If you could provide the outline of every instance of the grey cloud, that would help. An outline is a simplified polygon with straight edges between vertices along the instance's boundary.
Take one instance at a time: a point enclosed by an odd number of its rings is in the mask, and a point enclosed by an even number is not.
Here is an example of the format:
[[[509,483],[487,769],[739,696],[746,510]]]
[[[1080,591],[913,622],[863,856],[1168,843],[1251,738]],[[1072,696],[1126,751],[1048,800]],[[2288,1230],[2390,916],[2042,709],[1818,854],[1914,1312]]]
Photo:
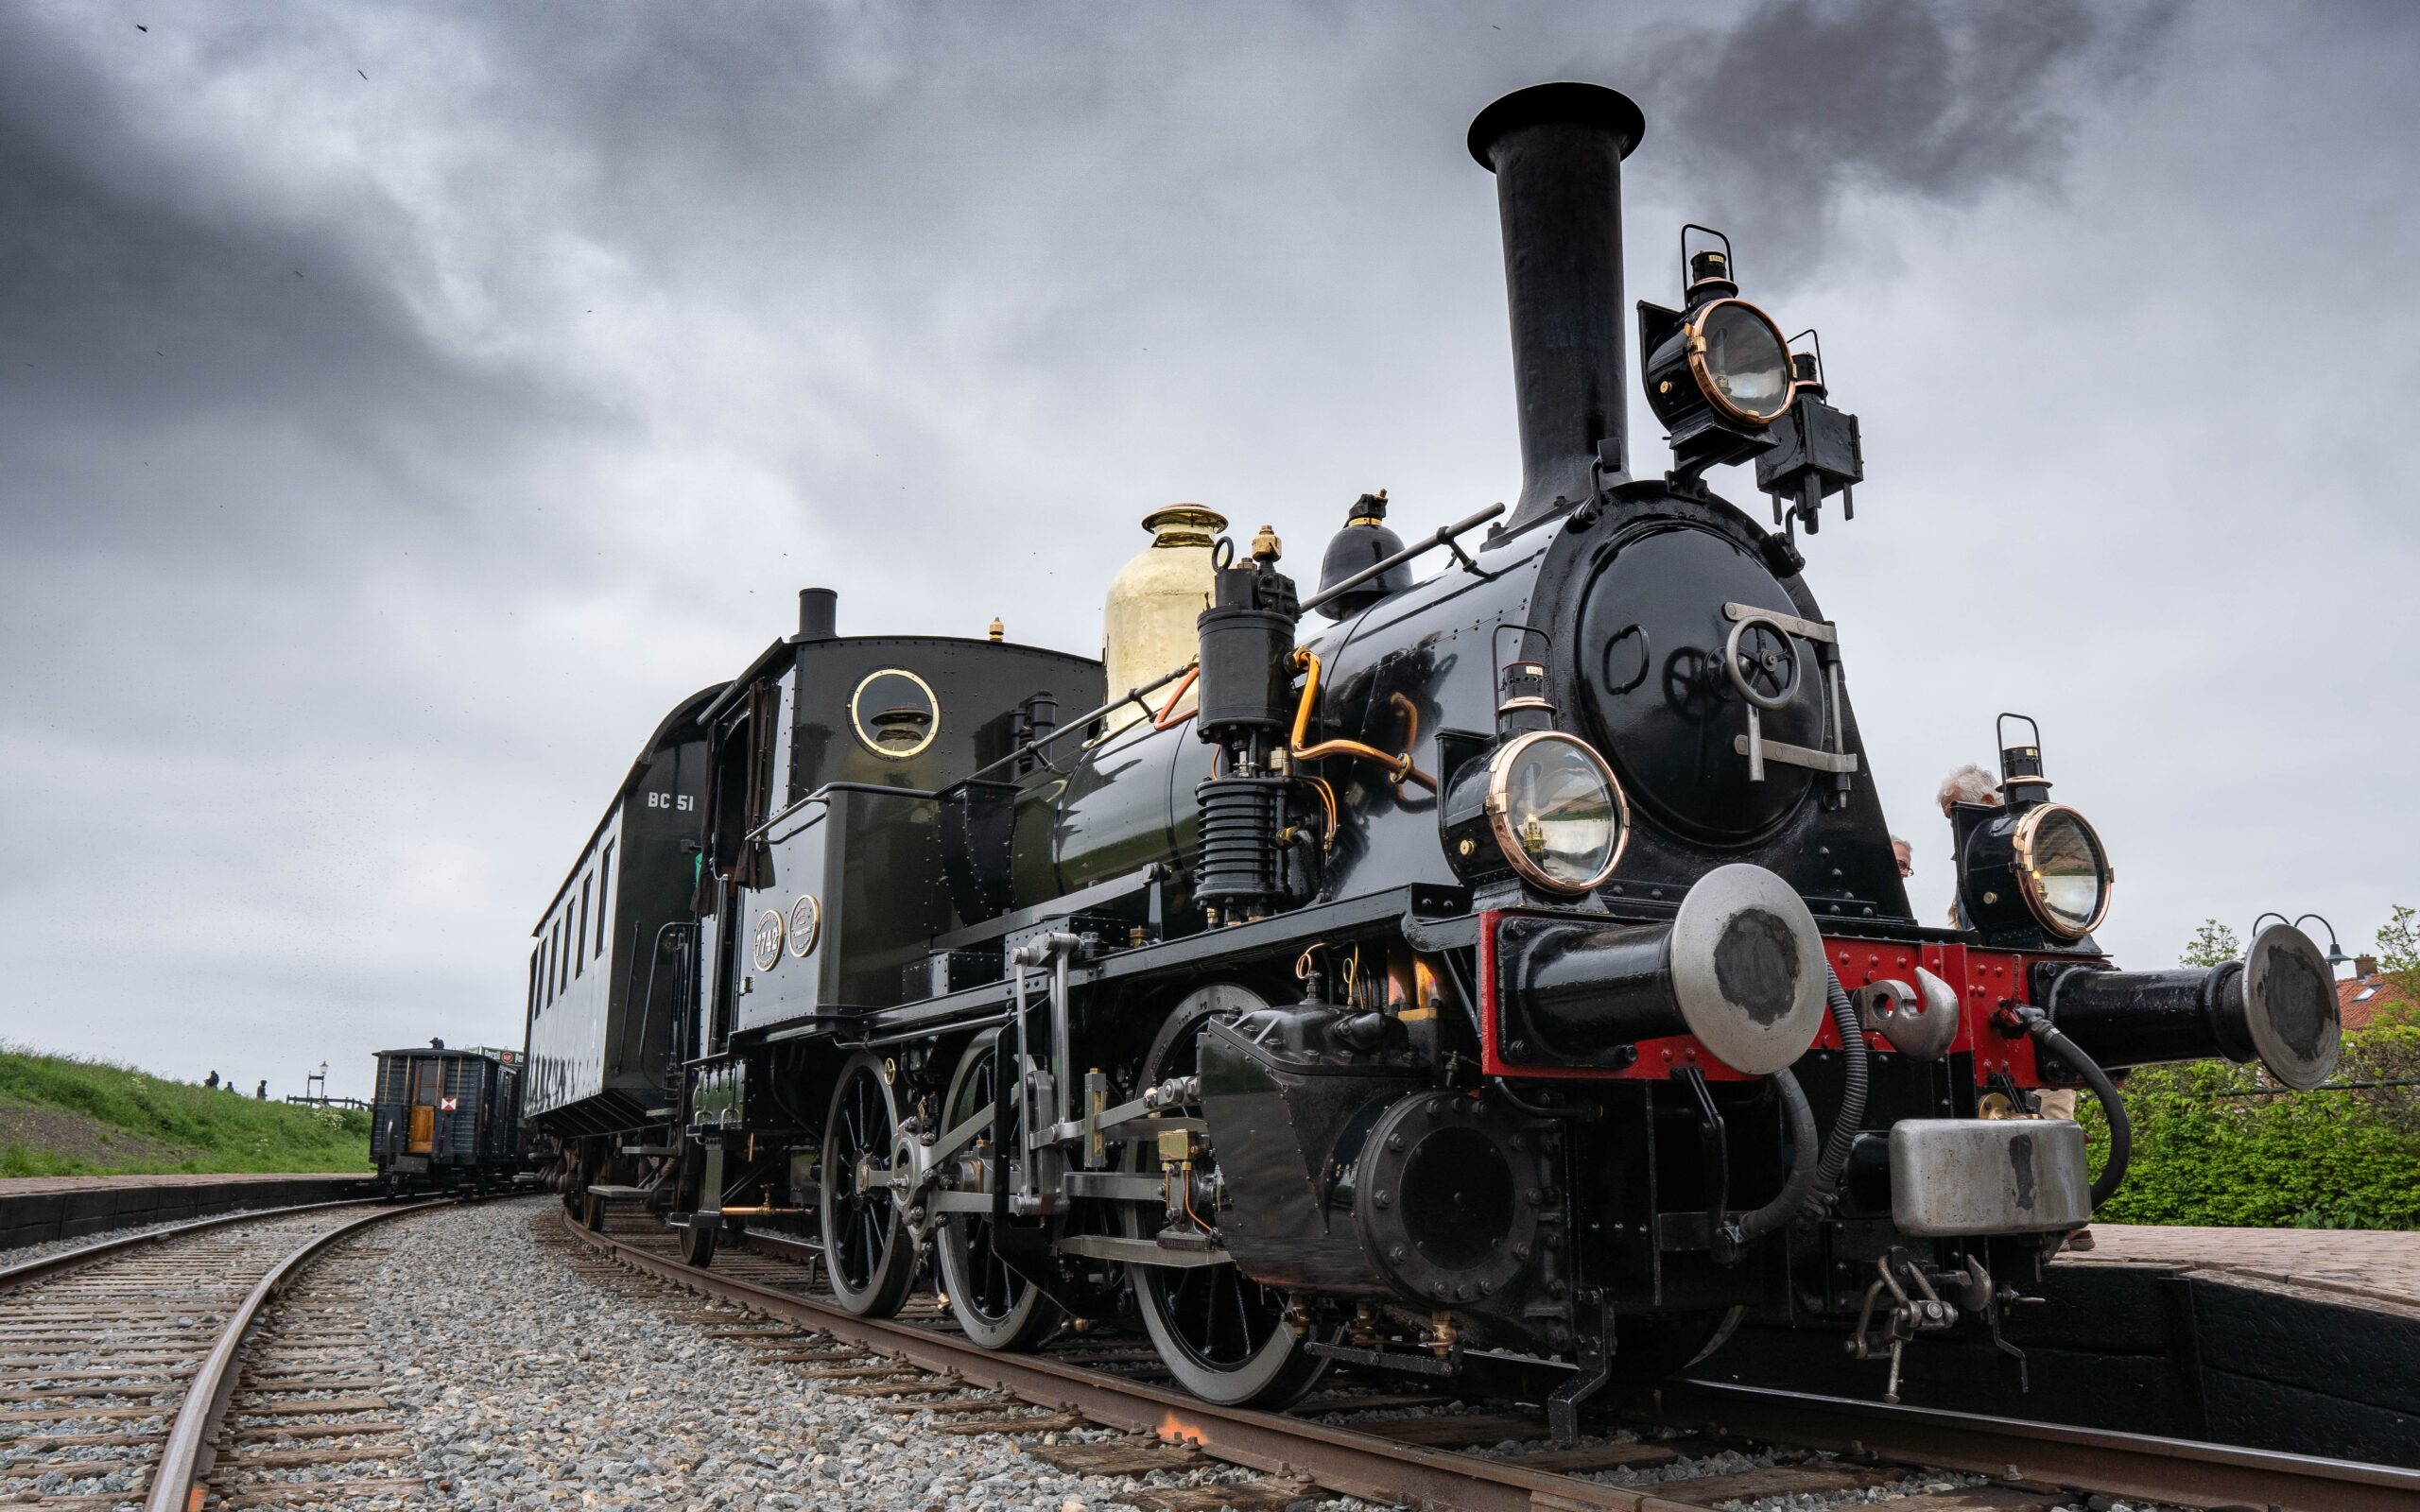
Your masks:
[[[2410,352],[2411,170],[2377,124],[2397,119],[2379,13],[2168,14],[2158,8],[1692,7],[1668,26],[1640,7],[224,6],[174,11],[140,36],[101,4],[0,9],[0,955],[34,964],[0,988],[0,1035],[56,1025],[56,1041],[188,1072],[358,1058],[377,1041],[514,1036],[525,929],[642,735],[671,703],[780,634],[804,582],[835,583],[847,628],[976,632],[996,611],[1018,639],[1091,649],[1099,594],[1153,503],[1198,497],[1315,554],[1345,500],[1387,485],[1412,524],[1501,499],[1517,476],[1493,189],[1460,145],[1470,114],[1499,92],[1553,76],[1599,78],[1636,94],[1651,120],[1628,205],[1634,291],[1665,298],[1670,229],[1710,215],[1740,235],[1743,270],[1823,325],[1874,470],[1856,523],[1811,550],[1825,608],[1842,618],[1885,801],[1920,847],[1919,888],[1943,885],[1924,795],[2012,701],[2044,714],[2064,784],[2125,848],[2126,902],[2112,940],[2139,963],[2204,913],[2272,906],[2271,879],[2329,872],[2346,929],[2398,864],[2329,840],[2394,799],[2388,776],[2324,778],[2333,747],[2227,713],[2210,741],[2207,694],[2288,683],[2393,747],[2413,726],[2369,694],[2395,640],[2365,593],[2329,605],[2319,559],[2394,571],[2406,465],[2357,448],[2395,418],[2321,399],[2282,361],[2241,362],[2220,331],[2312,286],[2294,227],[2342,202],[2358,217],[2380,351]],[[2236,377],[2221,397],[2138,382],[2149,355]],[[2245,479],[2296,490],[2292,531],[2258,536]],[[2046,639],[2037,655],[2001,657],[2014,581]],[[2102,279],[2107,258],[2169,268],[2150,290]],[[2236,621],[2265,574],[2272,624],[2249,639]],[[2238,810],[2214,827],[2199,774],[2214,769]]]
[[[1935,0],[1766,0],[1733,26],[1667,29],[1639,59],[1658,172],[1674,180],[1671,191],[1740,243],[1741,260],[1784,280],[1803,274],[1824,251],[1845,197],[1861,191],[1967,206],[2007,187],[2052,184],[2069,159],[2077,112],[2089,95],[2159,61],[2174,10],[2169,0],[2139,5],[2095,5],[2083,0],[1996,0],[1975,5]]]

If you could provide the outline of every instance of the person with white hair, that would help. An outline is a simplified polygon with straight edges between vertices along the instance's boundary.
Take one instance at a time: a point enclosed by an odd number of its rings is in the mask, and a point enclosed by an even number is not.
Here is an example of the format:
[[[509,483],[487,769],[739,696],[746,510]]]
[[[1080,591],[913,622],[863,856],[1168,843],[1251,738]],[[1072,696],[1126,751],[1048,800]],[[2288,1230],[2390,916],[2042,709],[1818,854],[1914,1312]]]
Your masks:
[[[1940,785],[1936,798],[1945,818],[1957,803],[1967,803],[1996,807],[2004,801],[1996,782],[1983,767],[1970,763],[1952,770]],[[2078,1095],[2073,1090],[2045,1089],[2034,1094],[2040,1117],[2074,1121]],[[2088,1227],[2072,1231],[2066,1238],[2066,1248],[2088,1251],[2096,1246]],[[1954,899],[1950,913],[1953,925],[1962,930],[1969,927],[1962,907]],[[1908,874],[1904,859],[1902,876]]]
[[[1893,833],[1890,837],[1899,876],[1904,880],[1912,875],[1912,850],[1910,842]]]
[[[1937,800],[1945,816],[1948,816],[1954,803],[1962,802],[1998,806],[2002,800],[1996,781],[1984,768],[1970,763],[1954,769],[1943,782],[1937,795]]]

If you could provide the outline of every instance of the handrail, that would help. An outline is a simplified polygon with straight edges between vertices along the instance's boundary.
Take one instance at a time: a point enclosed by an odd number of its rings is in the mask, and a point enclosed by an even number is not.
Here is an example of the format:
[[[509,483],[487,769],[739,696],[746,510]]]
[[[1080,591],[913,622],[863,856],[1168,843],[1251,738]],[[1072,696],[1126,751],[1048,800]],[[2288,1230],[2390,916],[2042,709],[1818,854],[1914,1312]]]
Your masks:
[[[936,799],[942,796],[941,791],[852,782],[836,782],[823,784],[788,804],[742,836],[740,843],[744,846],[762,837],[773,827],[801,809],[815,803],[829,803],[831,795],[838,793],[861,793],[923,799]]]
[[[210,1467],[202,1460],[206,1438],[223,1416],[236,1382],[234,1360],[258,1314],[298,1269],[323,1249],[368,1228],[393,1218],[444,1205],[441,1200],[383,1210],[320,1234],[282,1260],[260,1280],[229,1319],[211,1352],[192,1381],[164,1444],[146,1501],[146,1512],[199,1512],[205,1496],[199,1481]]]
[[[1437,530],[1429,536],[1389,556],[1301,601],[1299,610],[1305,612],[1441,545],[1450,545],[1457,537],[1502,514],[1507,507],[1499,502]],[[1455,554],[1476,572],[1478,567],[1455,546]]]
[[[1144,696],[1176,680],[1194,668],[1194,663],[1188,662],[1150,682],[1137,686],[1088,712],[1060,724],[1047,732],[1018,746],[1003,756],[977,769],[961,781],[972,782],[999,767],[1010,765],[1029,754],[1034,754],[1062,738],[1088,728],[1091,724],[1131,701],[1140,704],[1148,717],[1154,713],[1148,704],[1140,703]]]

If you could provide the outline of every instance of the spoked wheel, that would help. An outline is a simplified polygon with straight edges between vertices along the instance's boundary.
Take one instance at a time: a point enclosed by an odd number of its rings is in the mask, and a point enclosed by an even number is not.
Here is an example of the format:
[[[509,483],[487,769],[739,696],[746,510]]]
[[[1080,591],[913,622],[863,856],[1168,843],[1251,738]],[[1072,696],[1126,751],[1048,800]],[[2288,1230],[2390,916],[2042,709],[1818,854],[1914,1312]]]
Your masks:
[[[702,1269],[711,1265],[717,1247],[719,1234],[719,1221],[712,1217],[692,1214],[690,1220],[681,1230],[680,1249],[684,1263]]]
[[[968,1338],[984,1349],[1023,1351],[1036,1346],[1059,1322],[1058,1309],[1026,1278],[1009,1267],[993,1249],[991,1216],[959,1211],[945,1214],[938,1234],[938,1258],[949,1307]],[[978,1112],[993,1108],[1001,1063],[995,1030],[976,1038],[960,1059],[945,1100],[942,1130],[955,1128]],[[995,1152],[994,1180],[1008,1179],[1006,1152]]]
[[[1234,1264],[1174,1267],[1136,1263],[1128,1268],[1143,1322],[1159,1356],[1181,1385],[1197,1396],[1219,1404],[1275,1408],[1293,1402],[1313,1384],[1328,1362],[1309,1352],[1284,1317],[1285,1295],[1246,1278]],[[1141,1085],[1147,1087],[1196,1070],[1195,1035],[1207,1022],[1266,1006],[1257,996],[1239,987],[1221,983],[1191,993],[1170,1013],[1145,1057]],[[1165,1215],[1142,1204],[1122,1204],[1132,1237],[1146,1237],[1159,1227]],[[1138,1172],[1157,1169],[1156,1151],[1136,1141],[1130,1163]]]
[[[907,1297],[915,1271],[913,1247],[888,1179],[899,1120],[895,1100],[881,1057],[862,1051],[844,1065],[834,1092],[824,1128],[821,1216],[826,1263],[837,1301],[853,1314],[881,1317],[895,1315]]]

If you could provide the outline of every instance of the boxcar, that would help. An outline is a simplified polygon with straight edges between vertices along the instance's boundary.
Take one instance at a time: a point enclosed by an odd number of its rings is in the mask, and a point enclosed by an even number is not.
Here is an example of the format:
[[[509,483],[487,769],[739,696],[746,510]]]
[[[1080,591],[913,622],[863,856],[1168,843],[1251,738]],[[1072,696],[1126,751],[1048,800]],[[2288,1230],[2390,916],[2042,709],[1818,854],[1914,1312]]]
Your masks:
[[[480,1049],[449,1049],[435,1040],[426,1047],[377,1053],[371,1148],[374,1166],[390,1194],[423,1192],[484,1192],[509,1186],[521,1163],[526,1143],[520,1127],[521,1072],[507,1054]]]

